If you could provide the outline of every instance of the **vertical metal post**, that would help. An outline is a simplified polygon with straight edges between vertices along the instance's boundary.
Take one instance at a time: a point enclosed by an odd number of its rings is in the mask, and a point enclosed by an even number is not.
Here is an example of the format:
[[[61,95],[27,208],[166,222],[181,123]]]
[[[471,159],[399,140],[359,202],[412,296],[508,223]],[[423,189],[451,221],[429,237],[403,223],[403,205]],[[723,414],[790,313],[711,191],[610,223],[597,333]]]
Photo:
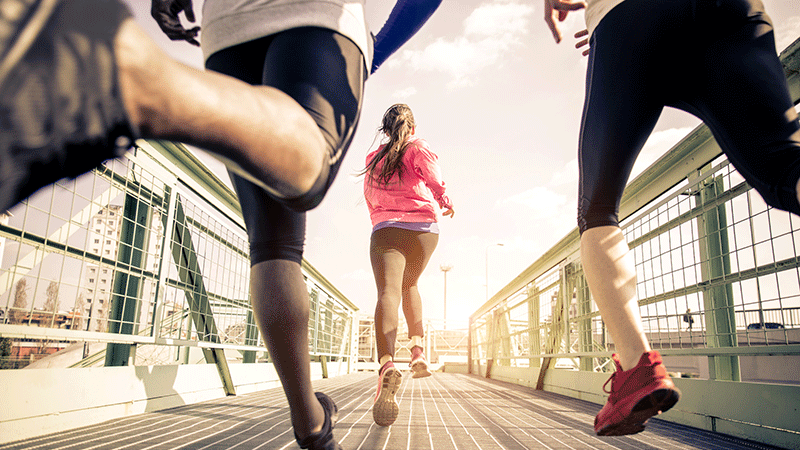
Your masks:
[[[258,342],[258,329],[255,323],[254,316],[252,309],[248,309],[246,318],[244,336],[245,334],[245,344],[248,345],[256,346]],[[257,351],[253,350],[247,350],[242,352],[243,359],[243,363],[255,363],[257,358]]]
[[[591,303],[591,298],[589,294],[589,289],[585,278],[582,273],[575,273],[575,281],[577,296],[578,316],[582,317],[578,322],[578,328],[580,347],[580,352],[590,352],[594,350],[594,338],[592,332],[592,320],[590,316],[592,312]],[[593,358],[589,357],[581,357],[579,369],[582,371],[588,371],[590,372],[594,370]]]
[[[528,350],[530,355],[537,355],[541,353],[540,324],[540,305],[538,288],[535,285],[528,288],[527,292],[528,298],[528,318],[529,348]],[[530,358],[529,363],[529,367],[541,367],[541,358]]]
[[[698,218],[700,252],[703,281],[718,279],[731,273],[726,212],[723,204],[710,209]],[[728,283],[711,287],[703,291],[707,346],[712,348],[737,347],[737,340],[732,286]],[[738,356],[710,356],[709,361],[709,372],[712,379],[736,381],[741,380]],[[710,179],[704,183],[699,192],[700,203],[704,205],[713,202],[718,195],[724,192],[723,178],[719,176]]]
[[[132,194],[126,193],[124,204],[117,260],[120,264],[132,270],[143,270],[145,259],[145,248],[150,227],[151,209],[149,205]],[[115,273],[111,303],[109,310],[108,331],[111,333],[132,335],[138,332],[138,322],[142,288],[141,277],[118,269]],[[131,363],[131,352],[132,346],[128,344],[108,344],[106,353],[105,366],[124,366]]]

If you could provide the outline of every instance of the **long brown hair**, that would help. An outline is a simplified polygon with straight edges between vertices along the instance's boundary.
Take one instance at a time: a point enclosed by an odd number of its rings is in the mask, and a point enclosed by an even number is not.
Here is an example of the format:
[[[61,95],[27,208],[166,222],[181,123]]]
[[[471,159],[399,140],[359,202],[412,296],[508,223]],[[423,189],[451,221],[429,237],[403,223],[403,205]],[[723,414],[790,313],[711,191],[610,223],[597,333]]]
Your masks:
[[[409,106],[405,104],[395,104],[386,111],[383,117],[381,127],[377,130],[386,134],[389,140],[369,163],[364,171],[373,181],[387,186],[394,175],[402,176],[403,167],[402,160],[408,145],[408,139],[412,134],[415,127],[414,116]],[[380,161],[385,161],[380,169],[376,169]]]

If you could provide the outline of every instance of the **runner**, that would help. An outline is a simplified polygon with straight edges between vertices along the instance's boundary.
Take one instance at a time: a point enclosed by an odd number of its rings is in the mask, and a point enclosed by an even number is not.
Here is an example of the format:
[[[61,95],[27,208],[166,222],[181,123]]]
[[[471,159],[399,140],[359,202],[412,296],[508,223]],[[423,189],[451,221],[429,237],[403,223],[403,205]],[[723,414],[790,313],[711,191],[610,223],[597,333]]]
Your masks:
[[[443,216],[454,217],[453,204],[445,194],[445,184],[441,179],[438,157],[430,150],[426,141],[414,137],[416,127],[412,110],[405,104],[395,104],[384,113],[380,130],[389,140],[367,156],[365,169],[364,192],[373,226],[370,245],[370,256],[378,293],[375,315],[375,326],[380,368],[377,390],[373,407],[373,418],[378,425],[388,426],[394,423],[399,413],[399,407],[395,395],[402,381],[402,374],[393,364],[398,323],[398,309],[401,303],[408,327],[412,357],[410,365],[414,378],[431,376],[422,346],[424,334],[422,319],[422,305],[417,283],[439,241],[436,206],[445,209]]]
[[[666,105],[695,114],[707,124],[728,158],[743,177],[773,207],[799,214],[798,183],[800,176],[800,123],[788,92],[784,72],[776,52],[772,24],[760,0],[589,0],[586,9],[587,30],[575,37],[589,36],[587,84],[579,144],[580,175],[578,221],[581,234],[581,259],[590,290],[614,342],[617,354],[612,355],[617,369],[612,376],[609,400],[596,417],[595,428],[598,435],[623,435],[641,432],[649,418],[672,408],[681,396],[665,370],[660,354],[652,350],[643,330],[637,299],[634,262],[618,223],[619,202],[636,158]],[[559,0],[545,0],[545,18],[557,42],[561,40],[556,19],[563,20],[568,12],[586,5]]]

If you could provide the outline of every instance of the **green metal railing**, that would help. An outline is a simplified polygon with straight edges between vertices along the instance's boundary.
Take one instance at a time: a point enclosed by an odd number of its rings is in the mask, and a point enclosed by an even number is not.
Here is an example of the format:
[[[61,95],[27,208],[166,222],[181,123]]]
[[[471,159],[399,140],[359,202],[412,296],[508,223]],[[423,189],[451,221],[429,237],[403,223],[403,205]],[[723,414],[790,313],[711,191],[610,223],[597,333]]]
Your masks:
[[[72,352],[67,367],[215,363],[228,393],[233,393],[228,362],[251,363],[270,360],[255,324],[249,298],[249,249],[236,195],[182,145],[160,141],[140,141],[124,158],[108,162],[91,173],[44,189],[6,213],[0,221],[0,346],[5,367],[20,367],[39,359]],[[310,351],[314,359],[323,363],[337,361],[350,364],[357,356],[357,323],[353,317],[357,308],[306,260],[302,264],[311,303]]]
[[[637,292],[646,335],[671,369],[683,390],[705,393],[703,401],[685,396],[674,413],[665,415],[679,422],[716,429],[780,445],[800,446],[800,424],[795,413],[800,406],[800,369],[800,355],[800,218],[768,207],[728,163],[706,127],[701,125],[628,185],[620,207],[621,226],[636,262]],[[470,318],[469,372],[601,402],[605,401],[600,386],[614,369],[609,357],[614,348],[588,290],[581,265],[579,233],[576,228],[484,304]],[[800,39],[780,54],[796,105],[800,96]],[[789,400],[765,412],[760,419],[736,411],[738,402],[758,401],[768,396],[766,391]],[[764,371],[768,366],[777,374],[766,385]],[[718,399],[706,393],[715,391],[723,392]],[[751,398],[730,398],[744,393]]]

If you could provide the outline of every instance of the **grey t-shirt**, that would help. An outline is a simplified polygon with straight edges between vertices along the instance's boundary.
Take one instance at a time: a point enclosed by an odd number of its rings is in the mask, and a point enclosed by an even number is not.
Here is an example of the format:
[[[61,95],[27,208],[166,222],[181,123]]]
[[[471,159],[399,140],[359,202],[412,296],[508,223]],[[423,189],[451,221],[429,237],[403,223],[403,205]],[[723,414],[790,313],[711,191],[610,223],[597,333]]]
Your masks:
[[[365,18],[364,9],[365,0],[206,0],[203,6],[201,47],[205,58],[222,49],[298,27],[313,26],[330,29],[343,35],[355,43],[364,55],[365,67],[369,69],[372,63],[372,38]]]

